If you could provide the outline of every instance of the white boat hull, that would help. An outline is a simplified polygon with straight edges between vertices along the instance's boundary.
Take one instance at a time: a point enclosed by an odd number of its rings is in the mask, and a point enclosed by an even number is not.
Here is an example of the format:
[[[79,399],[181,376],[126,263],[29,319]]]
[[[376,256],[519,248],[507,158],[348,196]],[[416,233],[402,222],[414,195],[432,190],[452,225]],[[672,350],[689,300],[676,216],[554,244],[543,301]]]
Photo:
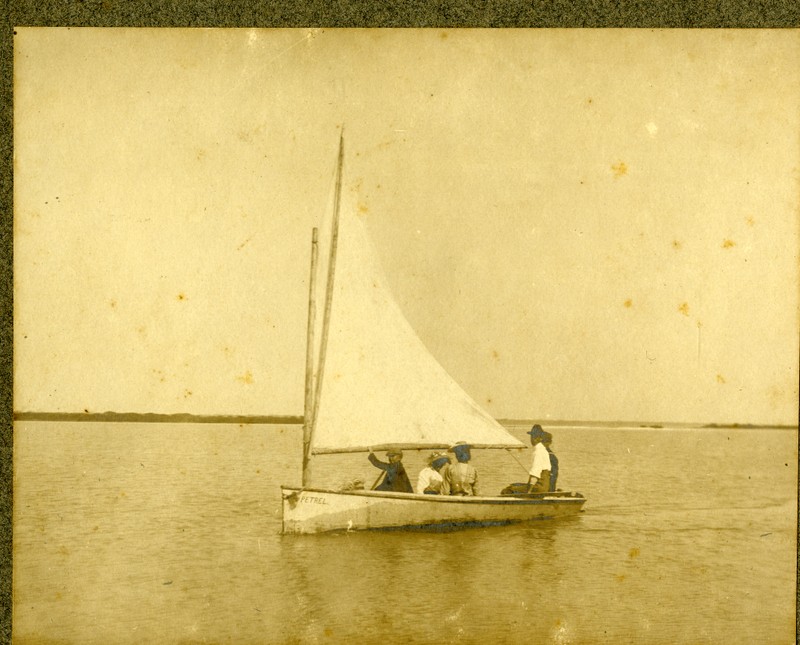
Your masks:
[[[538,519],[548,519],[578,514],[586,500],[578,493],[553,493],[492,497],[466,497],[408,494],[378,491],[335,491],[322,489],[282,487],[282,532],[286,534],[311,534],[329,531],[401,528],[443,528],[515,523]]]

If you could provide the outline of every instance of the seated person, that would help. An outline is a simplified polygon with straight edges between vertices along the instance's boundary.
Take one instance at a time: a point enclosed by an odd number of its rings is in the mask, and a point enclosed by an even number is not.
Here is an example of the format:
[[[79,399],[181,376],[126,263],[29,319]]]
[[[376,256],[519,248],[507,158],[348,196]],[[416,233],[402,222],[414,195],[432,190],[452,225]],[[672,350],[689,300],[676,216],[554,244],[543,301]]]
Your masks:
[[[550,489],[550,471],[551,465],[548,451],[542,443],[545,433],[538,423],[528,432],[533,449],[533,461],[529,472],[528,485],[528,492],[548,492]]]
[[[441,473],[442,469],[451,462],[446,454],[439,452],[433,452],[428,459],[428,466],[419,473],[417,489],[418,493],[427,494],[440,494],[443,480]]]
[[[457,463],[447,465],[443,470],[442,494],[447,495],[478,496],[477,479],[477,470],[468,463],[471,457],[469,445],[462,441],[457,443],[448,450],[456,456]]]
[[[558,475],[558,458],[552,451],[551,446],[553,438],[551,433],[545,431],[541,444],[545,446],[545,447],[548,452],[550,463],[550,469],[549,492],[555,492]]]
[[[413,489],[402,462],[402,451],[398,449],[392,449],[386,452],[389,463],[379,461],[370,448],[368,458],[374,466],[385,471],[381,482],[372,487],[373,490],[413,493]]]

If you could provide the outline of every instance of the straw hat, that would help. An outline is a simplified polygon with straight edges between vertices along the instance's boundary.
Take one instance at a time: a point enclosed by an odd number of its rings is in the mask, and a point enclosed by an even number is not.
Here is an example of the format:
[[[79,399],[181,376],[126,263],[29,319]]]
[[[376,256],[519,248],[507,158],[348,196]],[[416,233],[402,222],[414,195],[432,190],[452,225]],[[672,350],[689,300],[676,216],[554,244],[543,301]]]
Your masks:
[[[463,441],[459,441],[448,449],[448,452],[456,452],[464,450],[470,450],[471,446],[467,443]]]

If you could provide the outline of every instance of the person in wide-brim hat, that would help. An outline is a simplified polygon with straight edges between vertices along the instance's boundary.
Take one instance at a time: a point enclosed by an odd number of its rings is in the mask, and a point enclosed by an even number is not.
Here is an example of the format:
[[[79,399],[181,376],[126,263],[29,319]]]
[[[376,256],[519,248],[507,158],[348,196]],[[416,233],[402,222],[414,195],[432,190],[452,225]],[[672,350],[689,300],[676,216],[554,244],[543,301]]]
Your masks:
[[[470,445],[462,440],[450,447],[448,451],[454,453],[457,463],[446,466],[442,471],[443,482],[442,487],[442,493],[452,495],[465,495],[470,496],[477,495],[477,471],[472,465],[468,463],[471,457]]]
[[[528,492],[547,492],[550,487],[550,478],[551,466],[549,453],[546,448],[542,443],[547,434],[539,424],[535,424],[528,432],[533,450],[533,459],[531,467],[529,471],[528,486]]]
[[[450,459],[445,452],[433,452],[427,457],[428,465],[419,474],[418,479],[417,492],[424,494],[440,494],[443,478],[440,471],[450,463]]]

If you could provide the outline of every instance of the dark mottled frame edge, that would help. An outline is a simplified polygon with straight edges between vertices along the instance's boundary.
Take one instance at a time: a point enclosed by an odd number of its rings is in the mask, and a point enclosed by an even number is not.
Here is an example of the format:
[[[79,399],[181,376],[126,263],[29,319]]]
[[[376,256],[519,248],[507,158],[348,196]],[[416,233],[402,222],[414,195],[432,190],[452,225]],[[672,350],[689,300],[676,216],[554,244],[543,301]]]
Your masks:
[[[800,5],[794,0],[541,0],[486,3],[479,0],[415,0],[389,5],[382,0],[351,0],[347,2],[272,0],[169,0],[159,4],[144,0],[8,0],[2,3],[2,31],[0,38],[0,242],[0,642],[11,642],[13,461],[13,106],[13,31],[16,26],[178,27],[420,27],[443,28],[472,27],[494,28],[515,27],[552,28],[800,28]],[[796,622],[800,632],[800,615]]]

